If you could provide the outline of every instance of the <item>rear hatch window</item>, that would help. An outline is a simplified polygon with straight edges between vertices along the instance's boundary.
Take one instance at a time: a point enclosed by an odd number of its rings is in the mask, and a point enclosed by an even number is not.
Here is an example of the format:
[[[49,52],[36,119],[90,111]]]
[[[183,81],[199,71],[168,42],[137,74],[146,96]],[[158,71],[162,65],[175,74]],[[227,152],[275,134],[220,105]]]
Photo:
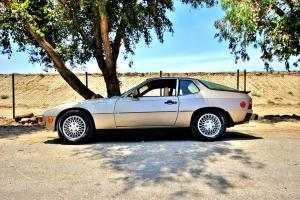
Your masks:
[[[200,82],[208,88],[214,90],[227,91],[236,92],[240,92],[239,90],[223,85],[212,82],[205,80],[199,80]]]

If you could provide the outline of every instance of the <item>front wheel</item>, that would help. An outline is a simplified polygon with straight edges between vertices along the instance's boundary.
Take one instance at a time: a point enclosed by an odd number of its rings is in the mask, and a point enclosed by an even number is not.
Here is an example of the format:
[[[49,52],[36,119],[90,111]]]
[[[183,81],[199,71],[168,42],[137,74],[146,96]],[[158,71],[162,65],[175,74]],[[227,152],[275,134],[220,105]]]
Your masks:
[[[71,144],[82,143],[86,142],[90,139],[93,134],[93,125],[89,115],[81,111],[77,110],[70,110],[63,114],[60,118],[57,125],[58,133],[58,134],[60,138],[63,142]]]
[[[224,116],[220,113],[213,111],[209,111],[207,112],[199,113],[194,116],[192,120],[191,127],[194,137],[199,140],[206,140],[211,141],[215,140],[220,137],[225,133],[226,129],[226,120]]]

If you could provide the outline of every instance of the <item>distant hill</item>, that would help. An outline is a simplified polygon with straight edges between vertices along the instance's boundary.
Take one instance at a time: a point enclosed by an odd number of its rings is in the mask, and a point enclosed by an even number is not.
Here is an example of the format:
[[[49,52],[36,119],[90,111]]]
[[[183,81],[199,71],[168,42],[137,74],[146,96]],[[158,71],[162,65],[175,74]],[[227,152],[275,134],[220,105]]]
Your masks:
[[[83,100],[58,74],[17,74],[15,77],[15,86],[17,113],[21,113],[34,111],[40,113],[47,108],[55,106],[65,102],[78,101]],[[267,113],[275,109],[282,108],[282,112],[287,107],[291,108],[289,112],[294,112],[300,114],[300,72],[294,72],[290,73],[284,72],[275,73],[255,72],[247,73],[247,90],[251,91],[250,95],[253,99],[254,107],[269,109]],[[163,76],[190,77],[208,80],[236,88],[236,73],[164,73]],[[0,74],[0,116],[10,116],[11,110],[9,107],[11,106],[11,75]],[[150,77],[158,77],[159,73],[127,73],[119,75],[121,83],[121,90],[125,91]],[[102,95],[106,96],[106,88],[101,74],[90,74],[88,80],[88,85],[93,91]],[[241,72],[240,77],[240,90],[243,90],[243,75]],[[81,81],[85,83],[85,74],[78,74]],[[260,112],[264,112],[262,109]]]

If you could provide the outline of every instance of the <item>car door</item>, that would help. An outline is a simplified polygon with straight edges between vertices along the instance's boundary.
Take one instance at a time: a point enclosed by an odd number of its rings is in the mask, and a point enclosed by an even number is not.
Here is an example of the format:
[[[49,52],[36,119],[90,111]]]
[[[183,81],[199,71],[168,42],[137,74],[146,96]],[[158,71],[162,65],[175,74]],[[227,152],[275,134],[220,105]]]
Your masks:
[[[117,127],[169,127],[174,125],[176,121],[178,113],[178,108],[179,104],[177,94],[172,96],[143,96],[136,98],[129,96],[124,97],[119,99],[116,103],[115,108],[115,122]],[[177,80],[175,79],[176,83],[177,85]],[[176,91],[173,92],[176,94]]]

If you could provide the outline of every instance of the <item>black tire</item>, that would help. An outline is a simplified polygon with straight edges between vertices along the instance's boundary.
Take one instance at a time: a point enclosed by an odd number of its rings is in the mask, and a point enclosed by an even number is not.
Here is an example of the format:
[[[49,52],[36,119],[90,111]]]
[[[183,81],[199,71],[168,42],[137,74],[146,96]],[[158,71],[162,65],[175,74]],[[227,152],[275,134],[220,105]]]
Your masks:
[[[226,120],[223,114],[220,113],[216,111],[204,111],[206,112],[201,112],[197,113],[193,116],[191,124],[191,128],[193,135],[197,140],[214,141],[221,137],[226,131]],[[198,124],[201,117],[201,122],[205,121],[205,120],[209,115],[211,117],[211,122],[209,123],[210,127],[209,128],[205,128],[206,126],[203,125],[202,128],[198,128]],[[206,131],[207,129],[207,134],[205,134],[205,129]],[[210,135],[208,134],[212,132],[214,133]],[[209,119],[206,120],[208,124]],[[211,130],[209,129],[210,128],[214,129],[209,132]]]
[[[70,144],[79,144],[88,142],[91,137],[92,137],[94,132],[94,128],[91,117],[89,115],[82,111],[78,110],[71,110],[62,114],[62,116],[58,119],[57,128],[59,137],[62,141],[63,143]]]

